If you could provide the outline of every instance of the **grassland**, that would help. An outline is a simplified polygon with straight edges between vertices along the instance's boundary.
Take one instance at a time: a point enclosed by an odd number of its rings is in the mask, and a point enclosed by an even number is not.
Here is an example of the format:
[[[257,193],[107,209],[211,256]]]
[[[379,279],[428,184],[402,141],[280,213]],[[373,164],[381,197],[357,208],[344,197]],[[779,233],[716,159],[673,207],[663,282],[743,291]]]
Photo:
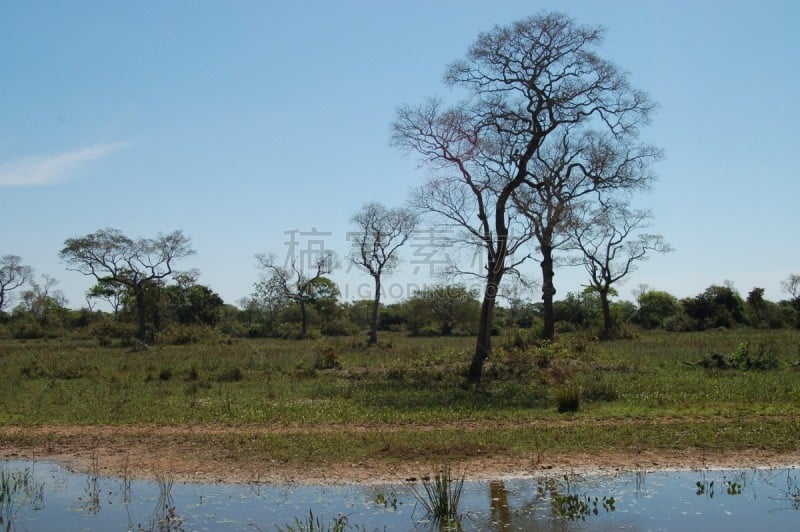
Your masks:
[[[232,340],[199,345],[155,346],[140,352],[121,346],[101,347],[88,340],[61,339],[0,342],[0,448],[6,455],[86,454],[98,450],[143,460],[149,449],[167,461],[193,458],[192,468],[219,471],[260,471],[266,468],[333,470],[345,463],[401,469],[407,463],[475,464],[480,461],[536,467],[549,456],[581,455],[585,461],[608,454],[693,455],[752,452],[793,456],[800,450],[800,331],[739,330],[696,333],[644,332],[629,340],[594,342],[578,336],[563,337],[557,344],[521,347],[518,336],[496,337],[496,354],[487,364],[482,384],[474,389],[463,386],[473,342],[471,338],[411,338],[400,334],[384,335],[379,345],[368,348],[359,337],[302,341]],[[708,369],[697,364],[715,353],[728,358],[746,346],[748,352],[770,362],[769,369]],[[560,414],[558,404],[564,394],[578,392],[579,410]]]

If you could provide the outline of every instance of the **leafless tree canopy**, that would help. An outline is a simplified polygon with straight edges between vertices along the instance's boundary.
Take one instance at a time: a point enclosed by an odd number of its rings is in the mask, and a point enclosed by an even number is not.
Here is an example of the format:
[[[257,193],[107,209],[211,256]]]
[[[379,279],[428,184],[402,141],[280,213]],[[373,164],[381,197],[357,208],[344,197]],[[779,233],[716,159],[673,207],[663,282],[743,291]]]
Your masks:
[[[417,218],[415,214],[407,209],[399,208],[391,209],[375,202],[370,202],[362,206],[360,210],[350,219],[356,230],[348,234],[352,247],[348,259],[355,265],[373,276],[379,276],[384,273],[391,273],[397,264],[399,248],[405,244],[417,226]]]
[[[573,226],[574,244],[582,254],[581,261],[589,274],[592,285],[598,288],[608,286],[621,280],[634,270],[638,262],[645,260],[648,252],[665,253],[673,250],[661,235],[640,232],[648,227],[652,216],[650,212],[645,210],[632,210],[627,205],[618,203],[608,203],[588,214],[585,220]]]
[[[322,296],[331,295],[322,293],[330,290],[333,285],[325,282],[325,276],[331,273],[337,266],[336,258],[332,252],[327,251],[320,254],[312,260],[311,268],[308,273],[302,262],[298,263],[298,258],[294,255],[290,256],[286,265],[281,266],[274,254],[260,254],[256,256],[259,267],[262,271],[262,278],[255,286],[256,296],[266,307],[274,309],[279,307],[288,301],[298,303],[301,313],[301,337],[307,337],[308,325],[307,305],[314,302]]]
[[[631,87],[624,72],[595,53],[604,33],[601,28],[579,25],[561,13],[543,13],[479,35],[465,58],[446,69],[445,83],[468,91],[467,101],[448,107],[435,98],[418,106],[401,106],[393,126],[393,144],[416,154],[434,176],[414,195],[417,207],[433,213],[460,230],[463,240],[480,246],[486,254],[486,288],[475,355],[469,378],[473,382],[479,380],[483,360],[490,355],[491,323],[496,293],[503,276],[527,258],[521,248],[533,237],[532,222],[512,203],[516,191],[529,186],[533,194],[544,186],[543,162],[549,159],[542,149],[554,149],[567,138],[571,146],[591,145],[594,158],[573,167],[572,173],[586,173],[590,180],[589,164],[596,169],[612,167],[615,161],[603,156],[603,134],[615,139],[636,136],[638,126],[647,121],[654,106],[646,94]]]
[[[0,313],[8,302],[8,296],[10,292],[23,286],[31,280],[33,273],[32,267],[23,264],[21,257],[14,255],[4,255],[0,261]]]
[[[660,235],[641,232],[648,227],[652,214],[648,211],[631,209],[624,203],[610,201],[593,210],[588,210],[583,213],[584,218],[571,225],[574,247],[581,252],[581,262],[590,276],[590,286],[597,290],[600,297],[604,321],[601,337],[610,338],[612,324],[609,306],[609,295],[613,285],[623,281],[636,267],[639,262],[645,260],[650,253],[665,253],[673,250]]]
[[[800,300],[800,275],[796,274],[791,274],[787,279],[781,282],[782,289],[792,297],[796,301]]]
[[[568,229],[568,222],[575,219],[570,213],[581,204],[612,194],[619,196],[637,189],[647,188],[653,179],[649,164],[661,157],[661,151],[654,147],[636,143],[636,139],[629,134],[614,135],[607,132],[603,133],[577,125],[567,125],[550,135],[541,146],[531,164],[536,181],[529,180],[514,193],[515,207],[529,219],[538,245],[542,275],[542,299],[544,303],[544,319],[543,336],[552,338],[555,331],[553,300],[556,293],[554,278],[555,251],[564,247],[572,237]]]
[[[366,203],[351,219],[357,230],[348,234],[353,246],[348,258],[352,263],[372,276],[375,283],[375,289],[370,322],[369,343],[377,343],[377,325],[381,291],[381,278],[384,273],[391,273],[396,266],[398,258],[397,253],[399,249],[410,237],[417,225],[417,215],[410,210],[401,208],[389,209],[378,203]]]
[[[324,276],[330,274],[335,267],[335,258],[331,252],[327,252],[313,260],[313,267],[309,272],[293,259],[285,266],[280,266],[276,254],[260,254],[255,257],[264,276],[256,287],[261,294],[273,297],[282,298],[297,302],[310,301],[315,298],[315,282]]]

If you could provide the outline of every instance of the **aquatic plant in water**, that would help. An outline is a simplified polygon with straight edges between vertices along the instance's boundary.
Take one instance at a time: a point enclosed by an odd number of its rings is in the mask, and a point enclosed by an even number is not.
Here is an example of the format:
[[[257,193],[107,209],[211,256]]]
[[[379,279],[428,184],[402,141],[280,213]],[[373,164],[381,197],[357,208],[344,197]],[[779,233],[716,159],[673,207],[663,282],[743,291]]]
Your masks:
[[[22,505],[29,504],[34,510],[43,507],[44,493],[44,482],[38,482],[34,479],[32,470],[28,468],[18,471],[8,471],[4,465],[0,469],[0,525],[6,525],[10,530],[10,525],[16,513]]]
[[[585,521],[586,517],[592,515],[598,515],[600,508],[606,512],[615,512],[616,499],[613,496],[593,497],[589,495],[573,493],[569,476],[565,475],[563,478],[563,493],[559,486],[553,481],[547,483],[551,498],[551,505],[553,514],[560,518],[572,521],[580,520]]]
[[[286,532],[344,532],[348,526],[348,521],[346,516],[341,515],[332,522],[331,525],[325,525],[322,519],[318,516],[315,517],[312,510],[309,510],[308,516],[302,519],[296,516],[293,524],[287,524],[285,528]],[[279,531],[283,529],[278,528]]]
[[[415,497],[426,513],[426,518],[446,529],[461,530],[458,508],[464,484],[465,474],[458,478],[453,477],[449,466],[445,466],[435,474],[433,480],[422,478],[422,491],[412,484],[411,488]]]

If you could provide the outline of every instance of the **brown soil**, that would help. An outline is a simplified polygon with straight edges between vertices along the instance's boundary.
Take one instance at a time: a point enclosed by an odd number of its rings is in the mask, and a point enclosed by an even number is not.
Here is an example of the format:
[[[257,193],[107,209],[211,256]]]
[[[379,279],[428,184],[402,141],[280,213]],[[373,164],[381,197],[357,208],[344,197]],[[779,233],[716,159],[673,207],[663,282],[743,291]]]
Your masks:
[[[204,426],[86,426],[0,427],[0,459],[28,459],[57,462],[74,471],[95,472],[102,475],[147,478],[165,475],[179,481],[257,483],[301,483],[324,484],[401,482],[430,472],[436,465],[419,458],[377,460],[373,459],[351,463],[308,464],[279,462],[262,456],[232,456],[229,450],[204,446],[205,436],[224,433],[261,434],[268,430],[307,432],[308,428]],[[724,452],[693,449],[664,451],[640,449],[584,454],[547,452],[521,459],[511,459],[501,456],[452,456],[451,465],[455,471],[465,471],[468,478],[474,480],[584,472],[613,473],[619,471],[718,468],[782,467],[800,464],[800,455],[759,450]],[[387,427],[348,427],[349,430],[387,430]],[[314,430],[336,430],[335,425]],[[418,430],[431,430],[432,427],[420,426]]]

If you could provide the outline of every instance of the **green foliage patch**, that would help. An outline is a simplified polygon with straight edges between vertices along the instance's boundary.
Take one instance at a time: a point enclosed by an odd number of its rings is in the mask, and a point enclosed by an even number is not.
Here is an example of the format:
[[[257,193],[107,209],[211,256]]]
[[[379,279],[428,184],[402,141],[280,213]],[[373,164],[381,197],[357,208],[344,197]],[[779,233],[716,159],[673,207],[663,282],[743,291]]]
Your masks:
[[[269,427],[269,431],[196,436],[208,444],[246,460],[258,455],[277,460],[322,464],[340,460],[394,460],[421,459],[442,463],[454,457],[481,457],[496,453],[517,457],[534,456],[546,451],[698,448],[795,450],[800,416],[800,372],[796,369],[800,331],[736,330],[686,333],[644,332],[630,340],[595,342],[571,335],[552,343],[505,343],[502,337],[478,387],[465,386],[465,374],[475,340],[461,337],[423,338],[388,332],[378,345],[368,346],[363,339],[351,337],[300,341],[268,339],[185,345],[156,345],[143,352],[121,347],[102,347],[92,340],[0,340],[0,425],[215,425]],[[738,370],[698,369],[698,357],[711,352],[727,353],[725,363],[740,365]]]

